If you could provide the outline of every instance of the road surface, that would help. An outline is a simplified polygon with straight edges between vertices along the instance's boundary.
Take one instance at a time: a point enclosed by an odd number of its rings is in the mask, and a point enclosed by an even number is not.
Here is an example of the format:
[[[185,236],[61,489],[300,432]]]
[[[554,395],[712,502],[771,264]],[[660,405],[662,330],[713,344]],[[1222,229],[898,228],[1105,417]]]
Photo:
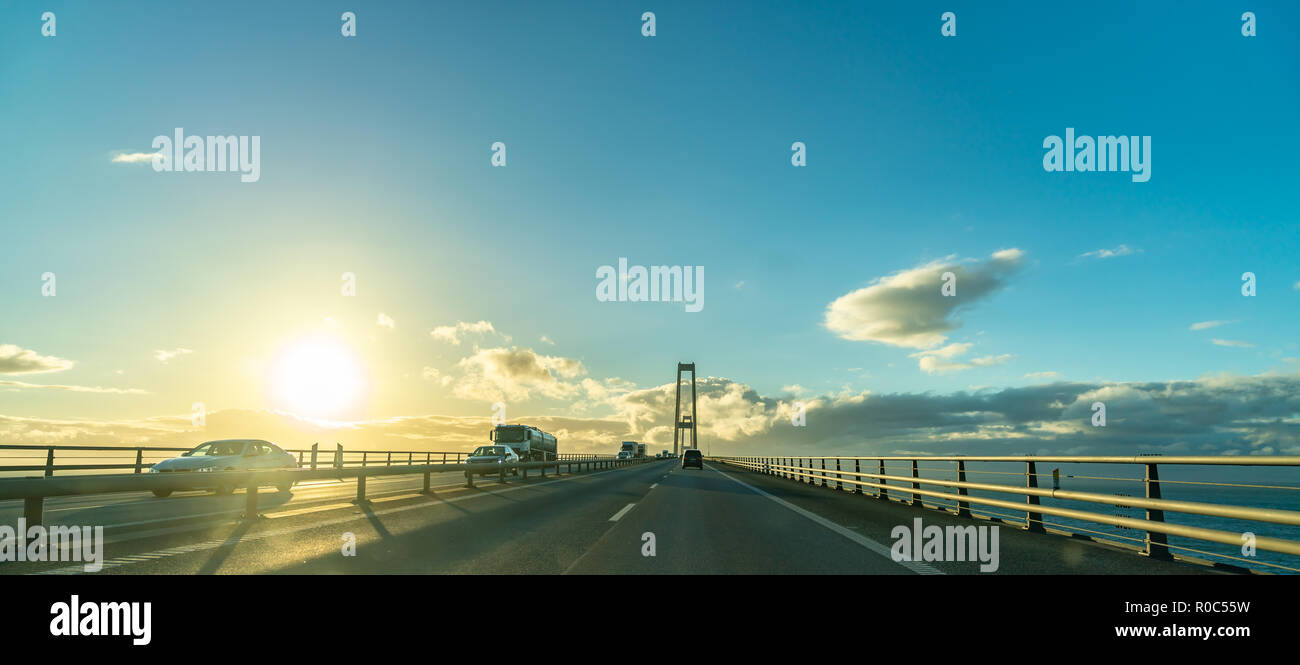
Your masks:
[[[106,526],[105,574],[378,574],[383,573],[566,574],[979,574],[980,561],[895,562],[890,555],[891,530],[920,516],[926,526],[991,524],[711,464],[703,470],[683,470],[675,459],[609,470],[499,482],[491,476],[465,489],[462,474],[435,474],[431,494],[421,494],[422,476],[368,479],[369,503],[354,505],[355,481],[315,483],[295,488],[290,496],[264,490],[258,520],[240,520],[245,496],[187,493],[160,500],[146,494],[51,499],[46,506],[47,523]],[[999,530],[999,574],[1191,574],[1213,572],[1193,565],[1148,560],[1131,552],[1061,536],[1031,534],[1004,524]],[[0,563],[0,573],[81,573],[80,563]],[[22,510],[19,501],[0,504],[0,524],[14,524]],[[355,543],[355,555],[344,555],[347,543]]]

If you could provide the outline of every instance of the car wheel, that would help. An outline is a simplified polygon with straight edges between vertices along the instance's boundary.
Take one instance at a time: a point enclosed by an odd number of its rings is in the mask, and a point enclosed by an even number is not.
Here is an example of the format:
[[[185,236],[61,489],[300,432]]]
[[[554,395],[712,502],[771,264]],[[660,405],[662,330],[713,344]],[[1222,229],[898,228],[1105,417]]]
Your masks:
[[[295,481],[289,481],[278,485],[277,486],[278,491],[282,493],[287,493],[291,491]]]
[[[167,489],[156,489],[152,491],[152,492],[155,497],[162,498],[166,498],[172,494],[173,490]]]

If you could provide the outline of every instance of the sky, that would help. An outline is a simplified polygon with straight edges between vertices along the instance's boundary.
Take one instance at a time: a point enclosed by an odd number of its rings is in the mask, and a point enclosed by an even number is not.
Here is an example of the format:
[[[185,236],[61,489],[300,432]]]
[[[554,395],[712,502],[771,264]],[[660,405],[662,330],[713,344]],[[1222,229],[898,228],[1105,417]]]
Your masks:
[[[561,2],[137,3],[132,12],[99,2],[51,2],[0,6],[0,443],[187,444],[224,436],[255,436],[296,448],[320,439],[359,449],[464,450],[485,441],[496,402],[510,420],[542,426],[572,452],[614,451],[625,438],[670,448],[675,363],[698,363],[701,443],[715,453],[1177,453],[1300,454],[1300,207],[1296,203],[1300,146],[1300,8],[1291,3],[1091,3],[1077,8],[1014,2],[874,3]],[[259,179],[245,183],[236,172],[155,171],[153,140],[179,128],[188,136],[259,136]],[[627,263],[703,268],[703,308],[691,312],[680,302],[607,302],[597,299],[600,268]],[[1074,135],[1151,137],[1149,181],[1121,172],[1045,171],[1046,138]],[[1107,405],[1107,426],[1091,424],[1096,401]],[[1254,12],[1256,36],[1242,36],[1244,11]],[[341,35],[346,11],[355,13],[356,36]],[[946,11],[955,13],[955,36],[941,34]],[[654,12],[655,35],[643,35],[645,11]],[[945,272],[955,277],[955,295],[941,294]],[[1244,273],[1254,274],[1254,296],[1243,295]]]

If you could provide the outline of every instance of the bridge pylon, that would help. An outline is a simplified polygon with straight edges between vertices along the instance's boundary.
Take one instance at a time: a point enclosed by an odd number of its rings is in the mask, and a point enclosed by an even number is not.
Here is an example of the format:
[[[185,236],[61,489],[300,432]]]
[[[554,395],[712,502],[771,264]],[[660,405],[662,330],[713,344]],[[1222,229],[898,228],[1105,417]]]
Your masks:
[[[698,449],[696,397],[696,370],[695,363],[682,363],[678,362],[675,385],[676,389],[676,397],[674,425],[674,456],[680,455],[686,447]],[[690,414],[683,413],[684,409],[682,389],[682,377],[684,372],[690,372]],[[686,443],[689,438],[689,447]]]

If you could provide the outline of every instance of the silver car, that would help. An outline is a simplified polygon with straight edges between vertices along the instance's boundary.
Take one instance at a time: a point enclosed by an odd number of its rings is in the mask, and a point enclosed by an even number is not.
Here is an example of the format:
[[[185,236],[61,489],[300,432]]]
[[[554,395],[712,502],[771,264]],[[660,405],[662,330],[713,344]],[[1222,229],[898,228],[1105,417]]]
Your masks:
[[[498,464],[517,463],[522,460],[512,447],[505,445],[486,445],[480,447],[470,454],[466,462],[472,464]],[[478,475],[500,474],[500,470],[482,472]],[[518,475],[518,469],[513,469],[513,475]]]
[[[216,485],[203,481],[202,474],[210,472],[270,469],[296,469],[298,465],[293,455],[267,441],[255,439],[229,439],[205,442],[178,457],[167,459],[152,466],[149,473],[190,473],[195,480],[194,489],[212,489],[223,495],[233,493],[234,487],[231,483]],[[172,493],[172,489],[156,489],[152,491],[156,497],[167,497]],[[291,491],[293,481],[288,481],[277,485],[280,492]]]

